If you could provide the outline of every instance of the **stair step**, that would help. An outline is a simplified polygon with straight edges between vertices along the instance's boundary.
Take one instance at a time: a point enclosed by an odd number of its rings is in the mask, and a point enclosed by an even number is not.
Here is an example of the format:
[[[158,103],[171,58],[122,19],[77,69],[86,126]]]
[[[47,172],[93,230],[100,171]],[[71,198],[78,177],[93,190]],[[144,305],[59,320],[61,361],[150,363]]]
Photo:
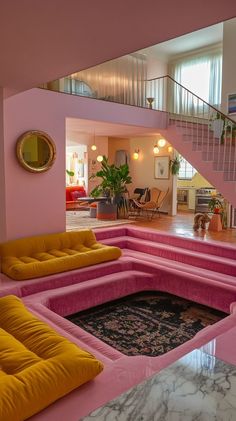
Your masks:
[[[197,128],[201,128],[205,129],[209,127],[207,121],[206,123],[202,123],[186,121],[180,121],[172,120],[174,125],[177,127],[186,128],[191,128],[195,129]]]
[[[224,189],[217,181],[217,171],[220,175],[219,182],[222,177],[225,182],[236,182],[236,143],[235,139],[229,138],[226,136],[223,138],[215,136],[215,132],[211,128],[208,121],[205,123],[201,123],[192,121],[176,120],[172,119],[171,123],[175,128],[177,132],[182,138],[184,145],[188,143],[197,157],[197,152],[199,159],[199,151],[205,165],[210,167],[213,173],[215,172],[215,186],[219,188],[224,195]],[[233,191],[232,191],[231,200],[229,191],[226,196],[228,200],[232,201],[234,204],[233,195]]]
[[[211,130],[206,129],[208,128],[181,128],[184,134],[189,135],[193,135],[206,136],[210,135],[214,137],[214,132]]]
[[[156,243],[147,240],[139,239],[139,241],[128,237],[127,242],[127,247],[132,250],[140,251],[144,250],[152,255],[159,256],[168,259],[174,260],[179,262],[191,264],[193,266],[200,267],[205,269],[209,269],[215,271],[234,276],[236,275],[236,261],[231,259],[221,258],[220,257],[189,250],[174,246],[156,242]]]
[[[229,173],[224,173],[224,180],[227,181],[236,181],[236,172],[227,172]]]
[[[200,136],[196,133],[197,134],[189,134],[183,133],[182,135],[184,139],[186,139],[192,141],[197,141],[201,142],[210,140],[214,142],[215,140],[216,139],[219,143],[219,139],[216,138],[214,136],[210,134],[208,137],[207,133],[205,136]]]

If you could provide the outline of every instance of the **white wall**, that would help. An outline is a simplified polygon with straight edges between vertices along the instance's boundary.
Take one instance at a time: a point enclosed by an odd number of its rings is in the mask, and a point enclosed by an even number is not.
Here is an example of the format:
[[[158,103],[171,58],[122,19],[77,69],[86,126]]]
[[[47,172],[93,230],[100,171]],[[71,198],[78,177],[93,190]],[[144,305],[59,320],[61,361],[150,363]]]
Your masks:
[[[149,56],[147,56],[147,79],[151,79],[167,75],[168,63],[164,59],[162,60],[157,57],[156,57],[153,55]]]
[[[98,184],[98,180],[95,178],[90,180],[90,176],[100,170],[100,164],[96,159],[98,155],[103,155],[108,156],[108,137],[102,136],[96,136],[78,132],[79,131],[70,131],[67,129],[66,137],[67,139],[67,145],[69,146],[81,144],[83,145],[87,145],[88,159],[88,173],[86,182],[87,194],[89,194],[92,189]],[[97,147],[97,151],[92,151],[91,146],[95,143]]]
[[[224,22],[223,31],[223,53],[222,86],[222,112],[227,114],[228,110],[227,105],[228,94],[236,93],[236,55],[235,51],[236,47],[236,18]],[[236,121],[236,115],[230,115],[230,117]]]

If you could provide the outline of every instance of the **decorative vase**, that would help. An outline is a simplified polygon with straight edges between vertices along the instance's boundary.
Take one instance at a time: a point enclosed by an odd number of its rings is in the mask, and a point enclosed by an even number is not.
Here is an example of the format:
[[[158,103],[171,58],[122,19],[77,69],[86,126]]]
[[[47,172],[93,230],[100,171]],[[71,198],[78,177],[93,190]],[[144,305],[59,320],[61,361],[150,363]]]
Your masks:
[[[153,103],[155,99],[156,98],[150,97],[146,98],[146,99],[148,106],[148,108],[152,109],[153,107]]]

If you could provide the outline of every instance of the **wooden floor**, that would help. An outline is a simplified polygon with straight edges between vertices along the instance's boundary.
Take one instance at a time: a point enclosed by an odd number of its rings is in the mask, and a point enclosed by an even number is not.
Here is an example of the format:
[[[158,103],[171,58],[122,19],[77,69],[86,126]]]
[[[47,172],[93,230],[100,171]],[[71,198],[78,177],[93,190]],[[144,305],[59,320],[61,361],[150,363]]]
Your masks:
[[[200,239],[204,241],[210,240],[226,242],[236,244],[236,229],[225,229],[219,232],[215,232],[201,229],[196,232],[193,229],[193,223],[194,213],[181,211],[175,216],[171,216],[163,214],[157,216],[151,221],[140,217],[135,220],[135,225],[168,232],[173,234],[182,236],[190,238],[196,238]]]

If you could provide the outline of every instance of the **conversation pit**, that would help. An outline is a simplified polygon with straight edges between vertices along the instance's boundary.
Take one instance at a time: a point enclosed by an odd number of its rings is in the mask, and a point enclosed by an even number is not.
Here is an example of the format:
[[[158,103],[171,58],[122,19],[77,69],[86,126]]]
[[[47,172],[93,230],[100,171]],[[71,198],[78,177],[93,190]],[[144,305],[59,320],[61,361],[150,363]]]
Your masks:
[[[120,228],[112,228],[95,232],[97,241],[110,246],[122,248],[122,256],[117,260],[66,272],[20,282],[12,280],[1,274],[1,294],[6,295],[10,293],[21,297],[25,305],[36,317],[47,323],[59,333],[86,351],[91,353],[104,365],[104,369],[92,382],[80,387],[31,418],[33,421],[54,420],[61,417],[70,421],[76,421],[90,412],[151,375],[158,372],[187,353],[212,341],[219,343],[215,352],[226,355],[224,348],[230,339],[220,339],[229,333],[231,343],[236,344],[235,324],[236,320],[235,306],[236,298],[235,272],[236,267],[235,263],[236,251],[232,246],[219,244],[214,242],[209,243],[177,237],[154,231],[127,226]],[[201,307],[206,306],[211,307],[210,313],[214,314],[213,320],[202,325],[198,332],[195,332],[178,346],[158,355],[126,355],[121,349],[117,349],[89,332],[65,319],[68,315],[86,311],[93,308],[133,294],[150,293],[169,298],[169,293],[176,300],[191,300]],[[236,363],[233,351],[226,356]]]
[[[176,296],[164,292],[156,291],[147,291],[131,295],[66,317],[70,321],[119,351],[127,356],[144,355],[155,357],[166,353],[194,337],[197,333],[205,327],[215,323],[227,316],[227,314]]]

